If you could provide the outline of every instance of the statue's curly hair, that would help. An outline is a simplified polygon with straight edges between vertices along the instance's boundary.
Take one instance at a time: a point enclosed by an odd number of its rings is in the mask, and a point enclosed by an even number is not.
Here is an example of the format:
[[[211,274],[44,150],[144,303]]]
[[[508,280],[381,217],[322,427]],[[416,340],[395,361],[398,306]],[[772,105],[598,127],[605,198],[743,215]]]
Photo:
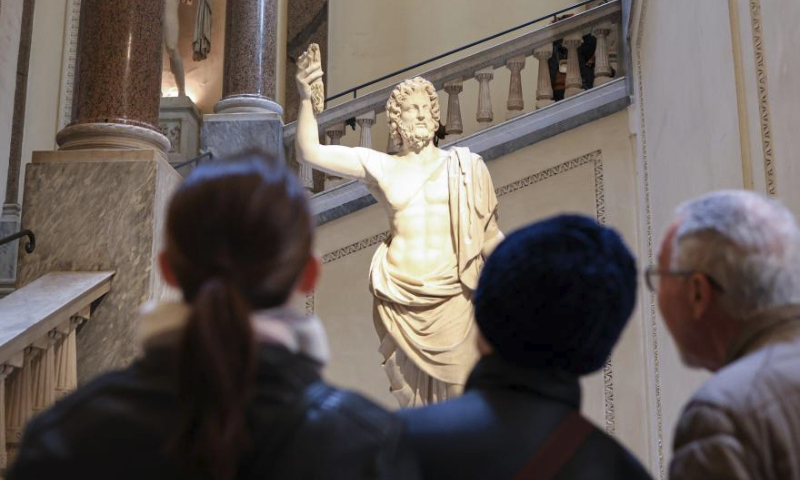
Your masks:
[[[411,95],[419,91],[423,91],[429,95],[431,107],[431,115],[436,124],[433,129],[439,128],[440,120],[440,106],[437,92],[433,84],[427,80],[419,76],[404,81],[397,85],[391,94],[386,104],[386,108],[389,133],[396,145],[400,146],[402,142],[399,127],[399,120],[402,109],[401,105],[404,100]]]

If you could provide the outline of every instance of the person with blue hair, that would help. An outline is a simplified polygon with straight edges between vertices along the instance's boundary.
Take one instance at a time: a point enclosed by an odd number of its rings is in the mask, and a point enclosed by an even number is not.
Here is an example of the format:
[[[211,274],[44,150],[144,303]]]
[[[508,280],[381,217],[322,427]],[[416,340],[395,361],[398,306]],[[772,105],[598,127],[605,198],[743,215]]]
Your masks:
[[[483,268],[474,297],[476,321],[480,331],[478,346],[482,357],[470,374],[463,397],[419,409],[400,412],[407,426],[406,436],[417,454],[425,478],[494,479],[651,479],[645,469],[623,446],[584,419],[579,413],[581,397],[580,377],[602,369],[634,309],[637,285],[635,260],[618,233],[585,216],[561,215],[529,225],[511,234],[495,249]]]

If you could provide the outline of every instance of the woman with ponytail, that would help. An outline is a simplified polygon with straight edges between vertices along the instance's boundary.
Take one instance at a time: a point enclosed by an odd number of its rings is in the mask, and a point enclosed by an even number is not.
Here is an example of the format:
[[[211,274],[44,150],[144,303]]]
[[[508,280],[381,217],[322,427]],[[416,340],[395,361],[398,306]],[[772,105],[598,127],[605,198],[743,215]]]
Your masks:
[[[143,356],[126,369],[99,377],[30,422],[16,458],[6,477],[10,480],[59,478],[72,479],[195,479],[199,480],[270,479],[417,479],[416,465],[399,440],[402,426],[393,416],[358,395],[333,388],[321,381],[320,372],[328,357],[326,337],[320,321],[291,309],[292,297],[312,291],[320,270],[320,261],[312,252],[313,220],[304,189],[279,159],[251,153],[200,167],[189,175],[170,201],[166,227],[166,246],[159,259],[164,281],[182,291],[182,301],[160,303],[148,309],[139,320]]]

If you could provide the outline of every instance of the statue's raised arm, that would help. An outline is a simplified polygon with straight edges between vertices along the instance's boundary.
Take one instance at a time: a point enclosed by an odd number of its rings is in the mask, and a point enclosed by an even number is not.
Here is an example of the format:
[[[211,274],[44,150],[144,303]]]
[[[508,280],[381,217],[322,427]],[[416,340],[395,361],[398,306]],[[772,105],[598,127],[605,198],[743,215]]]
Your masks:
[[[316,44],[311,44],[308,50],[299,57],[297,64],[298,69],[296,79],[300,99],[295,144],[297,160],[309,164],[318,169],[334,175],[358,179],[365,179],[365,171],[357,154],[352,148],[340,146],[325,146],[320,144],[318,126],[314,113],[321,112],[324,99],[324,91],[321,80],[323,74],[319,48]]]

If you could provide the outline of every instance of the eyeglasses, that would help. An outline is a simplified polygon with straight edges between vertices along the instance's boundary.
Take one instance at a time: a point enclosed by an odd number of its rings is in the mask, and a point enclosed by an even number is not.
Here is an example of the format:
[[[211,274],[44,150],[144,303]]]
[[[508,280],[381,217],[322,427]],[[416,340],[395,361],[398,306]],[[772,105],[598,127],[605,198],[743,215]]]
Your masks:
[[[726,292],[725,291],[721,284],[712,277],[704,272],[693,270],[660,270],[656,265],[651,265],[645,269],[644,275],[646,284],[650,291],[656,293],[660,288],[661,278],[666,276],[675,277],[683,277],[687,278],[697,273],[704,275],[712,287],[722,293]]]

